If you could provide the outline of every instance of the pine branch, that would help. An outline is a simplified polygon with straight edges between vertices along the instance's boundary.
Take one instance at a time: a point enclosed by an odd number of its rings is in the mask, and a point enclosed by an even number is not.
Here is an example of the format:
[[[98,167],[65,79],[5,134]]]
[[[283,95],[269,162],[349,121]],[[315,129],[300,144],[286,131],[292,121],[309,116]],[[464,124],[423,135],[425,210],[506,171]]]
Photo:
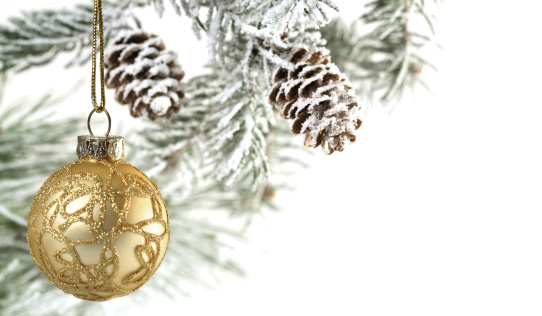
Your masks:
[[[170,0],[177,13],[181,13],[180,6],[184,9],[186,15],[193,19],[193,29],[197,37],[201,37],[201,30],[207,33],[207,43],[210,61],[221,61],[225,53],[224,44],[228,37],[235,39],[241,37],[253,41],[257,39],[264,40],[278,47],[286,47],[280,36],[287,30],[296,28],[301,20],[305,19],[309,21],[313,27],[318,28],[327,24],[329,20],[325,12],[327,7],[338,11],[338,7],[330,0],[284,0],[236,0],[232,1],[222,0]],[[160,16],[164,11],[163,0],[149,0],[153,4]],[[201,18],[201,11],[206,12],[206,18]]]
[[[204,146],[202,142],[203,124],[204,119],[209,112],[208,108],[200,103],[210,94],[219,93],[217,85],[212,81],[208,81],[206,75],[192,79],[187,85],[188,102],[179,113],[173,116],[170,120],[154,122],[141,125],[141,129],[136,132],[133,143],[138,143],[142,144],[139,149],[140,154],[136,158],[141,166],[148,165],[146,174],[151,177],[158,176],[166,183],[161,190],[165,194],[171,191],[175,192],[179,197],[184,197],[190,193],[194,185],[203,179],[203,166]]]
[[[67,66],[83,64],[89,60],[91,52],[91,45],[93,13],[93,6],[87,5],[77,5],[72,9],[65,9],[22,12],[22,17],[12,17],[8,19],[9,24],[0,26],[0,72],[9,70],[22,71],[32,67],[48,64],[54,60],[60,53],[77,51],[67,64]],[[126,19],[131,13],[135,0],[123,0],[118,4],[108,1],[104,2],[104,27],[106,38],[116,29],[123,27]]]
[[[363,14],[359,20],[348,26],[339,20],[333,21],[322,32],[328,43],[328,47],[332,53],[333,61],[339,65],[349,75],[351,80],[359,85],[358,91],[369,91],[371,97],[375,97],[385,104],[398,100],[407,88],[419,85],[425,86],[421,78],[422,69],[435,67],[420,55],[423,48],[434,41],[434,25],[435,17],[429,14],[430,4],[422,0],[376,0],[367,4],[367,12]],[[371,28],[369,33],[362,34],[360,29]],[[416,21],[417,29],[412,29],[413,21]]]
[[[244,85],[241,70],[237,70],[237,79],[232,81],[228,73],[216,68],[213,73],[192,79],[187,85],[187,103],[183,111],[168,122],[160,123],[151,127],[152,133],[146,133],[145,160],[153,161],[158,167],[152,169],[152,173],[173,174],[182,177],[182,190],[177,185],[175,191],[184,195],[195,184],[209,177],[213,178],[229,186],[238,181],[248,181],[256,188],[268,175],[268,167],[265,154],[270,126],[274,120],[271,108],[263,99],[264,92],[256,84]]]
[[[238,181],[247,181],[252,184],[253,190],[268,177],[268,169],[267,158],[265,154],[270,126],[273,122],[272,111],[270,111],[269,106],[261,97],[264,91],[255,91],[257,88],[256,84],[242,86],[239,82],[230,86],[226,86],[224,90],[227,94],[231,94],[227,99],[223,99],[223,93],[210,100],[218,102],[218,107],[208,118],[206,125],[207,138],[206,145],[208,151],[209,163],[214,166],[212,176],[218,180],[224,182],[227,187]]]
[[[193,199],[194,190],[209,186],[220,188],[228,201],[222,204],[222,208],[232,213],[259,214],[267,203],[265,197],[275,190],[273,182],[275,178],[272,171],[276,169],[270,162],[276,154],[285,160],[276,160],[276,165],[288,164],[297,160],[299,146],[286,146],[291,135],[285,121],[277,128],[274,110],[268,102],[269,78],[270,71],[267,67],[267,57],[259,53],[258,49],[272,50],[263,42],[250,50],[246,48],[251,41],[238,39],[224,42],[226,54],[223,64],[209,64],[210,73],[192,79],[186,84],[187,102],[180,113],[167,122],[154,123],[137,134],[144,135],[144,145],[141,152],[142,162],[152,161],[151,173],[170,182],[163,190],[180,199]],[[316,32],[304,32],[300,31],[285,39],[285,43],[320,43]],[[281,50],[275,50],[274,54],[281,54]],[[292,151],[291,156],[283,151]]]
[[[169,198],[168,205],[184,202],[178,211],[185,211],[188,205],[195,210],[219,210],[238,215],[243,215],[248,226],[253,215],[261,214],[263,210],[275,208],[273,201],[276,191],[287,186],[287,180],[296,169],[307,166],[303,154],[303,148],[293,142],[288,124],[285,120],[275,124],[274,115],[268,104],[258,100],[267,100],[267,89],[261,91],[255,83],[250,91],[245,87],[232,84],[227,72],[220,71],[192,79],[187,85],[188,102],[183,110],[169,122],[153,124],[154,128],[150,132],[138,133],[145,136],[145,144],[141,151],[142,162],[147,161],[159,166],[153,168],[154,176],[164,182],[162,189]],[[247,146],[239,145],[247,134],[250,141]],[[240,72],[234,82],[242,82],[242,76]],[[232,157],[241,157],[236,159],[232,165]],[[195,115],[190,120],[187,115]],[[224,178],[217,175],[227,174]]]

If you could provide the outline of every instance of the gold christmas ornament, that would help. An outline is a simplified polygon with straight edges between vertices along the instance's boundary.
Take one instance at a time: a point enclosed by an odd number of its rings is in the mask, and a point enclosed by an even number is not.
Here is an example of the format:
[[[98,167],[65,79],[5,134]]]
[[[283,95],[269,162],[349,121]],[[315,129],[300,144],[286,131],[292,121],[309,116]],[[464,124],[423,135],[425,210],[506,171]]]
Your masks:
[[[94,14],[92,86],[92,103],[94,108],[88,118],[88,128],[91,135],[78,137],[77,152],[79,160],[68,164],[56,171],[42,186],[34,199],[28,217],[28,244],[35,263],[47,279],[61,290],[82,299],[94,301],[103,301],[129,294],[145,284],[157,270],[165,255],[170,236],[168,215],[165,203],[157,187],[146,175],[124,161],[124,138],[110,135],[111,118],[105,107],[104,82],[102,0],[96,0]],[[94,136],[90,124],[93,113],[106,113],[110,125],[105,136]],[[101,81],[101,105],[97,105],[95,89],[98,24],[100,33]]]
[[[123,160],[124,141],[121,137],[79,136],[78,149],[79,160],[64,166],[54,173],[43,185],[34,199],[28,219],[28,241],[32,256],[44,276],[60,289],[81,299],[101,301],[129,294],[147,282],[157,269],[164,257],[169,239],[169,222],[165,203],[155,184],[141,172]]]

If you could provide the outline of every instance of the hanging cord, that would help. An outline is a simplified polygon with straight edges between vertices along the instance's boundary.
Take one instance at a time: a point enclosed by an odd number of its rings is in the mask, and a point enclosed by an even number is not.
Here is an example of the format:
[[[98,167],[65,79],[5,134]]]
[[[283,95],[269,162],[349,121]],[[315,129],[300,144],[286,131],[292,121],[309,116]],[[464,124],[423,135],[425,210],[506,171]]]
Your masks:
[[[105,136],[108,136],[111,128],[111,119],[109,114],[105,108],[106,103],[105,100],[104,68],[104,45],[103,14],[103,9],[102,0],[95,0],[94,5],[93,25],[92,50],[92,72],[91,95],[91,100],[94,108],[89,115],[87,124],[90,134],[93,135],[90,125],[91,118],[94,112],[100,113],[104,112],[107,116],[109,124],[108,130]],[[101,102],[99,106],[96,97],[96,68],[97,50],[98,52],[97,46],[98,32],[100,37],[100,45],[99,49],[100,57],[100,76],[101,98]]]
[[[105,97],[104,74],[104,43],[103,20],[103,13],[102,0],[95,0],[93,22],[93,35],[92,42],[93,40],[92,55],[92,85],[91,89],[92,103],[96,112],[101,113],[105,108]],[[96,98],[96,70],[97,48],[97,43],[98,31],[100,36],[100,72],[101,94],[101,104],[98,106]]]

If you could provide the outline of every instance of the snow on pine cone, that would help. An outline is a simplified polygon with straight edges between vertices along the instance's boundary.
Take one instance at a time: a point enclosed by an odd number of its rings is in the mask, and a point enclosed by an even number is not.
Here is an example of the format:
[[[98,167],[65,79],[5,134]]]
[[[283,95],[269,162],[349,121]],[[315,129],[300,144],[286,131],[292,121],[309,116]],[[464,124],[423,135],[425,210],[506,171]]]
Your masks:
[[[292,134],[305,134],[304,146],[316,148],[321,145],[325,153],[329,155],[336,151],[343,151],[346,146],[357,139],[353,132],[361,126],[362,122],[359,118],[359,112],[360,108],[359,101],[351,84],[339,70],[335,64],[331,63],[329,58],[323,50],[309,51],[303,47],[293,51],[288,58],[294,65],[294,69],[290,70],[280,67],[276,69],[273,75],[273,86],[269,95],[269,99],[276,107],[283,118],[294,120],[291,127]]]
[[[140,30],[126,30],[119,33],[106,53],[105,60],[106,72],[105,76],[107,88],[116,88],[115,98],[120,104],[130,105],[130,114],[135,117],[146,116],[150,119],[169,118],[180,110],[181,101],[184,97],[184,91],[180,82],[184,76],[184,72],[177,60],[177,55],[174,51],[166,50],[162,39],[153,34],[150,34]]]

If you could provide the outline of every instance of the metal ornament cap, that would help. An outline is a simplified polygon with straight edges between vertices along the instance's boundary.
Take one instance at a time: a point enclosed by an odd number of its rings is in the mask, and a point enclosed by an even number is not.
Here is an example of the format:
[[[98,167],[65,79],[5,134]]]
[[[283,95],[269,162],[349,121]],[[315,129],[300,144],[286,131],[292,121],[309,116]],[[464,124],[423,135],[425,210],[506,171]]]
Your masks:
[[[80,159],[87,156],[95,160],[99,160],[105,158],[110,158],[114,160],[122,160],[125,156],[125,142],[123,137],[117,136],[104,136],[88,135],[78,136],[77,154]]]

